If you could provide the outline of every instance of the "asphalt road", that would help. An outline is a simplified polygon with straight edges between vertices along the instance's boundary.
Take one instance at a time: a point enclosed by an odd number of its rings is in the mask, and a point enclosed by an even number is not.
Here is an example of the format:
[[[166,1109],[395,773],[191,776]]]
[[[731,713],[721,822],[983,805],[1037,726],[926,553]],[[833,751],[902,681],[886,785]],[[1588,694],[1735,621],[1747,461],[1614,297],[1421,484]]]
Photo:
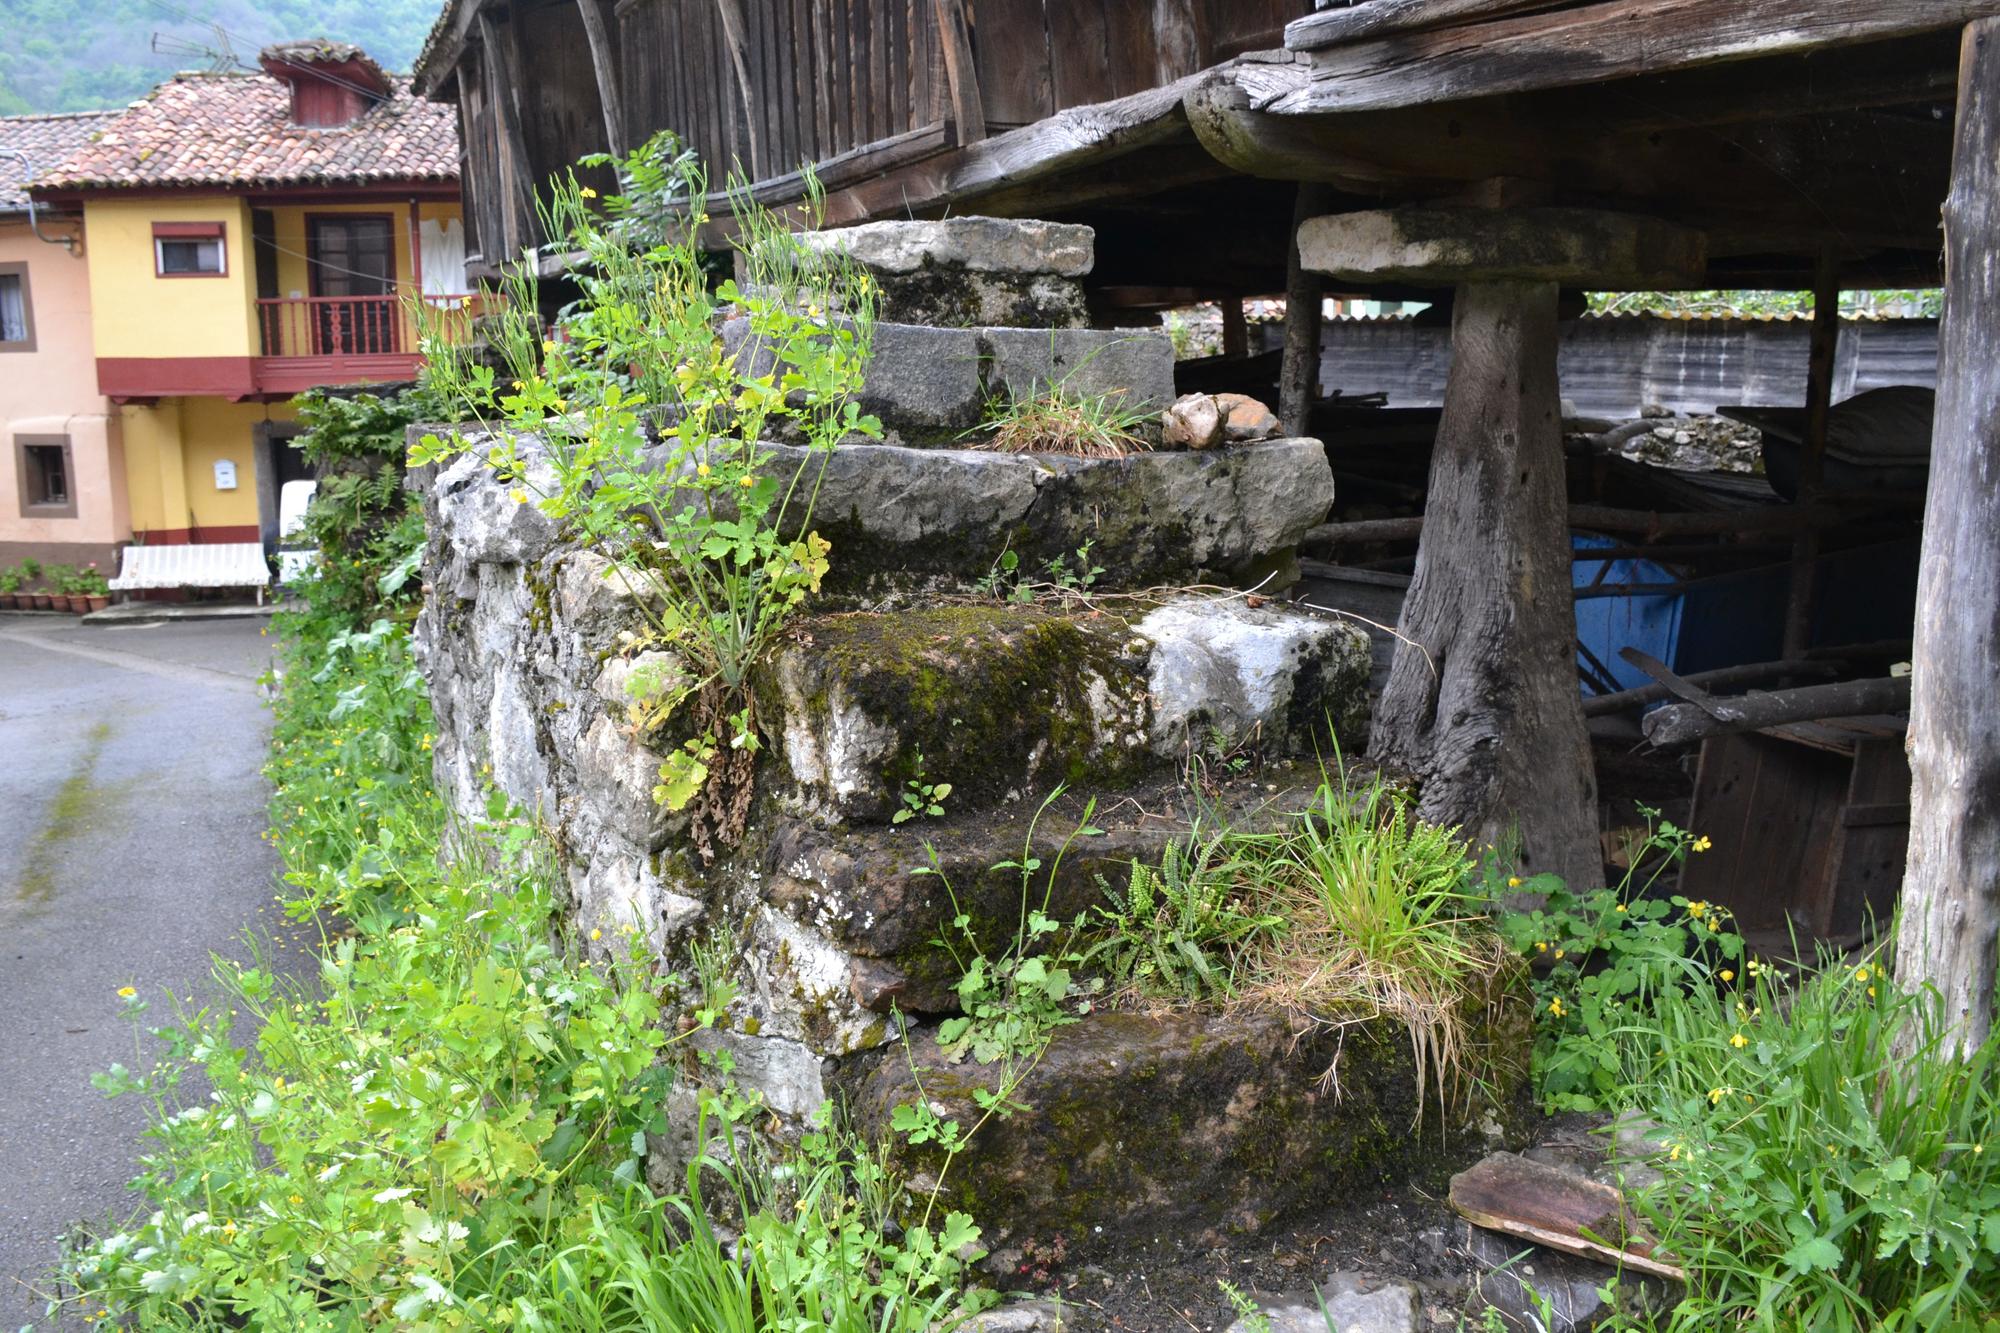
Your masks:
[[[209,997],[211,952],[249,958],[248,931],[289,971],[304,961],[303,933],[285,923],[274,901],[276,857],[261,839],[267,788],[259,773],[270,722],[256,683],[270,652],[259,620],[207,621],[100,629],[57,618],[0,614],[0,1330],[44,1329],[42,1290],[61,1234],[79,1222],[123,1221],[139,1208],[126,1186],[136,1169],[147,1108],[133,1096],[108,1102],[88,1079],[114,1062],[143,1067],[116,991],[130,984],[162,1015],[168,995]]]

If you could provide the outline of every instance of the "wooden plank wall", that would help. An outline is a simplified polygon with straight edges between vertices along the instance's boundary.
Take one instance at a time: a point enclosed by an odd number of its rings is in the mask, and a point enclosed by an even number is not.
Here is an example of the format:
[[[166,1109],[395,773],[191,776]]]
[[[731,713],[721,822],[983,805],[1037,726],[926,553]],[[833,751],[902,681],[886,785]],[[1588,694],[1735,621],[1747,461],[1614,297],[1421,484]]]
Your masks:
[[[978,72],[989,128],[1007,128],[1028,124],[1069,108],[1126,96],[1165,84],[1249,50],[1281,48],[1284,24],[1312,11],[1311,0],[965,0],[971,12]]]
[[[744,63],[751,87],[747,113],[735,81],[735,65],[714,0],[622,0],[617,7],[629,134],[636,144],[662,129],[673,129],[698,151],[717,178],[732,165],[766,178],[943,121],[946,92],[933,0],[758,0],[740,5],[745,25]]]

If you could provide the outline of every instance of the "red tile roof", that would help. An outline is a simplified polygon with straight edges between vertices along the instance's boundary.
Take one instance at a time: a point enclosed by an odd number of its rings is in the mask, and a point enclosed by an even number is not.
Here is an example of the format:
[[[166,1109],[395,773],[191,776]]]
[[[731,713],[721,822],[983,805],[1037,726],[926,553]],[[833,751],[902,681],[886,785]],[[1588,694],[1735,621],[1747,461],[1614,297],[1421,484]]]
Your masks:
[[[87,143],[90,136],[123,113],[119,111],[32,115],[0,118],[0,213],[25,212],[28,202],[24,191],[30,180],[56,166]],[[9,149],[21,152],[26,158],[25,163]]]
[[[291,92],[285,81],[263,74],[182,74],[163,84],[102,127],[102,132],[34,182],[37,192],[160,187],[258,188],[303,185],[457,181],[458,141],[453,109],[413,97],[407,78],[390,78],[394,93],[342,127],[308,128],[291,123]]]

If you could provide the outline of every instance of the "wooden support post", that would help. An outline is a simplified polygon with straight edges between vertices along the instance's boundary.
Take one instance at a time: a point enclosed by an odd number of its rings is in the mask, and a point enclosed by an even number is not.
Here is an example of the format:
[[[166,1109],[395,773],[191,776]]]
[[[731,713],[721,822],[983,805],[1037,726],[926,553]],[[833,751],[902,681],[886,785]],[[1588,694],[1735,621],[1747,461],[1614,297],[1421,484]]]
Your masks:
[[[1945,305],[1940,335],[1936,415],[1914,637],[1912,717],[1908,743],[1913,779],[1910,837],[1895,954],[1897,976],[1906,985],[1929,983],[1941,992],[1961,1051],[1969,1053],[1983,1042],[1992,1025],[2000,947],[2000,482],[2000,365],[1992,351],[2000,342],[2000,268],[1991,261],[2000,239],[2000,18],[1985,18],[1968,26],[1963,37],[1951,188],[1944,205]]]
[[[964,145],[986,138],[986,124],[970,25],[964,0],[934,0],[935,9],[946,74],[949,112],[956,145]]]
[[[1391,672],[1374,718],[1370,755],[1417,775],[1423,818],[1459,827],[1480,845],[1517,839],[1524,868],[1557,873],[1574,887],[1596,887],[1602,876],[1594,774],[1573,655],[1575,632],[1556,363],[1558,285],[1552,281],[1469,281],[1458,287],[1453,314],[1453,356],[1432,466],[1425,530],[1403,613]]]
[[[748,64],[748,40],[747,25],[738,0],[716,0],[717,11],[729,52],[738,94],[737,101],[743,120],[743,130],[749,159],[749,167],[753,180],[762,180],[764,173],[761,147]]]
[[[1293,220],[1288,236],[1285,336],[1280,376],[1279,415],[1286,436],[1297,437],[1308,434],[1311,405],[1315,401],[1321,337],[1323,283],[1319,274],[1302,266],[1297,240],[1298,228],[1308,219],[1325,211],[1329,190],[1324,186],[1308,182],[1298,185]]]
[[[1813,317],[1810,336],[1805,431],[1799,459],[1797,503],[1810,506],[1821,488],[1839,330],[1839,287],[1837,266],[1830,250],[1822,250],[1815,272]],[[1809,646],[1815,591],[1815,565],[1820,549],[1819,532],[1812,527],[1801,528],[1794,542],[1783,642],[1785,657],[1797,657]]]
[[[622,106],[619,95],[615,54],[600,0],[577,0],[582,23],[591,55],[605,125],[607,150],[613,157],[622,159],[626,154]]]
[[[1247,326],[1243,305],[1243,299],[1240,293],[1231,292],[1219,299],[1222,328],[1222,352],[1225,357],[1240,358],[1248,356]]]

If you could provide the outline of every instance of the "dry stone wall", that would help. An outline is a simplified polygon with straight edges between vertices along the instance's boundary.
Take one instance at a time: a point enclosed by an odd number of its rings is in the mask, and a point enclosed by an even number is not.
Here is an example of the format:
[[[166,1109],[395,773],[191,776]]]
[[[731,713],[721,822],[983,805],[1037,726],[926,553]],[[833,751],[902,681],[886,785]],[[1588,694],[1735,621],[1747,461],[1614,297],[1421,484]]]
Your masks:
[[[603,553],[581,547],[479,460],[480,449],[409,474],[430,521],[418,649],[437,713],[436,776],[452,807],[473,814],[496,792],[545,824],[561,859],[576,947],[602,954],[633,930],[670,970],[691,979],[696,941],[731,970],[738,994],[724,1021],[692,1042],[729,1055],[734,1079],[794,1127],[830,1096],[843,1097],[876,1129],[910,1088],[910,1051],[935,1051],[935,1023],[955,1010],[957,967],[936,941],[962,915],[979,949],[1004,951],[1022,913],[1023,878],[1002,863],[1032,856],[1049,867],[1031,889],[1062,917],[1089,911],[1137,859],[1155,862],[1189,826],[1189,761],[1228,753],[1252,773],[1203,797],[1243,822],[1284,820],[1310,799],[1318,773],[1311,756],[1364,724],[1369,643],[1355,628],[1270,598],[1300,535],[1327,512],[1333,482],[1316,441],[1280,440],[1101,460],[1011,455],[947,447],[843,446],[825,457],[816,527],[834,540],[828,598],[802,614],[752,683],[765,743],[746,837],[710,865],[690,845],[686,821],[654,801],[660,763],[680,738],[634,725],[631,686],[675,664],[640,647],[641,596]],[[1081,1164],[1059,1211],[1073,1227],[1255,1227],[1314,1190],[1393,1173],[1415,1111],[1416,1081],[1407,1035],[1390,1019],[1301,1043],[1279,1019],[1102,1013],[1059,1032],[1045,1059],[1049,1095],[955,1167],[956,1188],[1001,1243],[1026,1236],[1058,1206],[1048,1193],[1013,1189],[1041,1159]],[[1006,601],[971,591],[1005,550],[1031,561],[1088,543],[1102,573],[1088,595]],[[895,822],[911,780],[951,782],[944,816]],[[1332,1115],[1321,1074],[1344,1057],[1351,1116]],[[1114,1124],[1140,1078],[1155,1134]],[[894,338],[876,346],[875,382],[901,375]],[[772,470],[821,465],[797,448],[769,445]],[[1200,581],[1262,585],[1263,594],[1170,586]],[[947,1096],[968,1094],[980,1071],[959,1065]],[[670,1135],[655,1146],[662,1171],[686,1143]],[[533,480],[538,445],[515,441]],[[1086,813],[1097,834],[1072,837]]]

